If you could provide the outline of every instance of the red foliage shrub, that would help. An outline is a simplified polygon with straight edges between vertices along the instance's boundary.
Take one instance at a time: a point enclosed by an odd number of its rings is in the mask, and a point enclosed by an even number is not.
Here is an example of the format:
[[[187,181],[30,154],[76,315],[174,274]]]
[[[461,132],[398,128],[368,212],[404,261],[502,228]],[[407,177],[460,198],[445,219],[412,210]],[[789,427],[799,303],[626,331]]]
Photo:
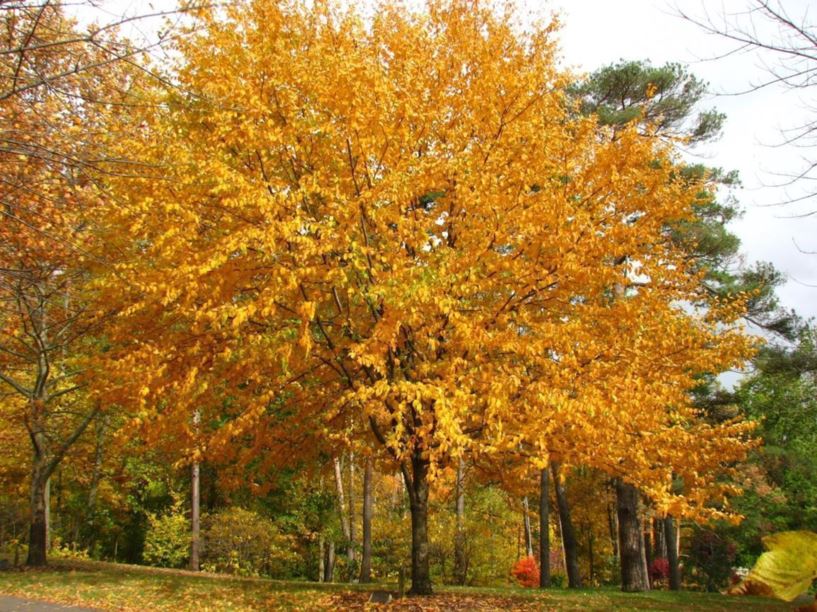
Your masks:
[[[649,568],[649,576],[652,581],[668,579],[669,575],[669,563],[667,559],[662,557],[654,559]]]
[[[540,573],[537,561],[532,557],[526,557],[518,560],[514,565],[511,571],[512,574],[519,584],[524,587],[534,588],[538,586],[539,582]]]

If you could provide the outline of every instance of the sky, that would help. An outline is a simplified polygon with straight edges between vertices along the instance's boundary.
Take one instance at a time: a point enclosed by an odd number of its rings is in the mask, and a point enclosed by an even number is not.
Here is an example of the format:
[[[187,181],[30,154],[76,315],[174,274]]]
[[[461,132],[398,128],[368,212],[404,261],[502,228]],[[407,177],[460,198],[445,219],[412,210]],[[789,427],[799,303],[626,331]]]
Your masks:
[[[790,146],[774,147],[781,139],[781,131],[817,116],[817,84],[805,92],[773,87],[742,95],[733,95],[763,81],[776,57],[754,53],[740,53],[720,58],[735,46],[680,17],[679,11],[699,18],[707,14],[715,20],[736,20],[751,0],[516,0],[532,16],[545,16],[557,11],[562,25],[559,35],[563,65],[583,74],[619,60],[650,60],[655,66],[674,61],[686,65],[691,73],[708,82],[711,93],[703,106],[716,108],[727,115],[722,137],[716,142],[701,146],[688,153],[702,163],[739,171],[743,187],[734,193],[745,213],[731,227],[741,239],[745,262],[771,261],[788,279],[778,292],[783,305],[809,317],[817,317],[817,255],[803,252],[817,252],[817,216],[801,216],[817,209],[817,197],[797,204],[775,205],[800,195],[804,184],[785,190],[771,186],[780,181],[779,173],[796,172],[812,151]],[[171,9],[175,0],[106,0],[96,2],[92,13],[98,17],[100,8],[109,15],[140,14]],[[779,0],[790,16],[814,24],[817,30],[817,4],[810,0]],[[774,37],[777,32],[760,24],[759,35]],[[154,25],[140,22],[139,27],[150,32]],[[811,93],[811,110],[805,94]],[[812,155],[817,160],[817,142]]]
[[[743,217],[731,226],[741,240],[745,262],[768,261],[785,274],[787,281],[778,292],[783,305],[805,316],[817,317],[817,254],[807,254],[802,251],[817,251],[817,214],[806,218],[801,215],[817,210],[817,197],[800,203],[776,206],[801,194],[805,184],[786,189],[772,187],[781,181],[780,173],[790,173],[802,168],[803,156],[811,155],[817,160],[817,146],[810,150],[789,146],[771,146],[781,141],[781,130],[792,127],[817,116],[817,84],[810,92],[795,91],[779,86],[741,95],[732,95],[763,81],[776,58],[767,54],[740,53],[720,58],[736,46],[679,17],[679,11],[696,16],[708,15],[717,20],[740,18],[735,14],[746,10],[747,0],[704,1],[700,0],[554,0],[548,2],[526,1],[527,8],[537,11],[558,11],[562,25],[560,35],[563,64],[581,72],[589,72],[619,60],[650,60],[655,66],[674,61],[686,65],[691,73],[708,82],[711,93],[704,103],[704,107],[715,107],[727,116],[721,139],[691,151],[702,163],[739,171],[743,187],[734,193],[744,211]],[[790,16],[817,24],[817,3],[806,0],[783,0],[782,4]],[[778,32],[759,23],[759,34],[775,36]],[[807,96],[811,92],[811,110]]]

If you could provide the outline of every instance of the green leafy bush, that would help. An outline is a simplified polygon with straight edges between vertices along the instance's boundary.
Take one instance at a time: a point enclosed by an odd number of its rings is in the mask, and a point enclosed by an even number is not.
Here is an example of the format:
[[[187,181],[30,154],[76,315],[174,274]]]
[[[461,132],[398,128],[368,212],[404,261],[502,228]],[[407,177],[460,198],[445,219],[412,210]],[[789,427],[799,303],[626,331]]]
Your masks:
[[[69,544],[62,542],[58,537],[55,537],[49,554],[50,558],[76,560],[90,560],[91,558],[87,550],[83,548],[78,548],[76,543]]]
[[[144,551],[144,560],[147,564],[162,567],[179,568],[185,566],[189,560],[191,537],[190,523],[177,505],[171,513],[162,515],[148,514],[148,520],[149,524],[146,536]]]
[[[274,522],[254,512],[238,507],[233,507],[204,518],[204,535],[203,568],[207,570],[245,576],[270,576],[277,577],[288,575],[290,566],[299,560],[293,551],[293,543],[290,537],[281,533]]]

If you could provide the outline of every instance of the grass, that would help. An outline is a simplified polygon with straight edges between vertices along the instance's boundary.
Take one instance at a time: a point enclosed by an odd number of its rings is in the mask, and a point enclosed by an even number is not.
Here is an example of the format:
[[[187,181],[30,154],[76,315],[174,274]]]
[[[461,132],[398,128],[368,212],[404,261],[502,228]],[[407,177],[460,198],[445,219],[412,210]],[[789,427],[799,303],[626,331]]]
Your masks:
[[[394,589],[394,585],[350,585],[238,578],[97,562],[77,561],[54,561],[47,569],[0,572],[0,594],[111,610],[134,611],[171,611],[339,610],[372,609],[366,604],[371,589]],[[611,589],[592,589],[573,591],[554,589],[546,592],[517,588],[440,587],[434,597],[402,600],[389,607],[404,610],[717,610],[765,611],[770,610],[790,610],[792,606],[766,599],[749,597],[728,597],[718,594],[656,591],[642,594],[627,594]]]

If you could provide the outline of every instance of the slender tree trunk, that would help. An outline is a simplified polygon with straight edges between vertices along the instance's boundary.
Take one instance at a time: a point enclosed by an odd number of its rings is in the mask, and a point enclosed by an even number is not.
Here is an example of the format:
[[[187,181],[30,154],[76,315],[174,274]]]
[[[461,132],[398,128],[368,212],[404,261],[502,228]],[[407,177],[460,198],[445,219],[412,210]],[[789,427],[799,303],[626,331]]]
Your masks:
[[[360,582],[363,583],[371,582],[372,527],[373,502],[372,485],[373,470],[371,458],[367,458],[364,470],[363,493],[362,530],[362,556],[360,570]]]
[[[324,582],[334,582],[335,553],[335,541],[329,541],[326,553],[325,571]]]
[[[51,477],[49,476],[46,481],[44,491],[44,501],[45,523],[45,547],[47,552],[50,552],[52,547],[52,538],[51,525],[52,521],[51,510]]]
[[[47,555],[47,529],[46,492],[47,478],[45,461],[35,458],[32,474],[30,506],[31,517],[28,552],[26,563],[27,566],[37,567],[46,565]]]
[[[610,540],[614,557],[619,557],[618,537],[619,539],[618,530],[618,524],[616,507],[612,503],[608,503],[607,509],[608,513],[608,524]]]
[[[428,474],[430,465],[428,458],[423,458],[420,450],[415,450],[411,463],[412,468],[410,476],[407,468],[403,469],[404,478],[409,491],[412,531],[412,584],[409,591],[409,595],[427,595],[432,593],[432,586],[430,572],[428,526],[428,501],[429,491]]]
[[[87,503],[89,520],[88,523],[88,533],[87,546],[89,553],[93,555],[97,536],[97,507],[98,490],[101,477],[103,458],[103,451],[105,419],[101,416],[96,419],[95,428],[96,439],[95,444],[94,462],[89,490]]]
[[[664,532],[664,527],[663,520],[659,518],[654,518],[653,521],[654,545],[654,554],[656,558],[667,558],[668,554]]]
[[[323,532],[319,536],[319,543],[318,566],[318,576],[317,581],[321,583],[324,582],[325,576],[325,559],[324,555],[325,547],[325,542]]]
[[[652,526],[652,520],[645,515],[642,520],[644,539],[645,562],[647,566],[648,575],[649,577],[649,570],[656,556],[656,544]]]
[[[334,468],[339,517],[344,537],[347,543],[351,543],[350,531],[350,527],[346,510],[346,502],[343,482],[341,461],[339,457],[334,457]]]
[[[189,568],[193,571],[199,571],[200,567],[200,465],[196,460],[191,467],[191,538]],[[197,432],[200,422],[200,413],[197,409],[193,415],[193,426]]]
[[[200,567],[200,501],[200,466],[198,462],[194,462],[191,467],[191,547],[190,562],[189,566],[192,571],[199,571]]]
[[[581,588],[582,586],[578,557],[579,547],[571,517],[570,508],[565,489],[559,477],[559,463],[553,462],[551,466],[555,489],[560,522],[569,588]]]
[[[539,555],[540,575],[539,588],[546,588],[550,587],[550,550],[549,517],[549,494],[548,471],[546,467],[540,471],[539,519]]]
[[[354,454],[350,452],[349,459],[348,520],[349,528],[349,542],[347,550],[347,554],[350,568],[353,568],[356,557],[356,553],[354,545],[356,537],[355,528],[355,473]],[[356,577],[351,571],[349,577],[351,583]]]
[[[526,554],[527,557],[533,557],[534,552],[533,549],[533,543],[532,530],[530,518],[528,496],[523,497],[524,532],[525,536]]]
[[[676,522],[673,517],[668,515],[663,520],[664,539],[666,544],[668,564],[669,564],[669,583],[670,589],[676,591],[681,589],[681,575],[678,554],[678,540]]]
[[[650,589],[644,547],[644,542],[638,514],[639,492],[635,487],[618,479],[616,483],[617,505],[617,511],[619,527],[619,545],[621,562],[622,590],[626,592],[648,591]]]
[[[99,411],[98,405],[84,416],[69,436],[54,449],[49,449],[45,423],[45,408],[46,398],[40,397],[30,401],[30,421],[26,423],[33,450],[32,473],[30,497],[30,518],[29,549],[26,563],[30,566],[42,566],[46,564],[48,545],[48,511],[49,479],[65,454],[81,435]]]
[[[462,585],[466,584],[467,578],[467,567],[466,538],[464,522],[465,502],[464,464],[461,458],[458,463],[456,478],[456,529],[454,538],[454,563],[453,576],[455,584]]]

